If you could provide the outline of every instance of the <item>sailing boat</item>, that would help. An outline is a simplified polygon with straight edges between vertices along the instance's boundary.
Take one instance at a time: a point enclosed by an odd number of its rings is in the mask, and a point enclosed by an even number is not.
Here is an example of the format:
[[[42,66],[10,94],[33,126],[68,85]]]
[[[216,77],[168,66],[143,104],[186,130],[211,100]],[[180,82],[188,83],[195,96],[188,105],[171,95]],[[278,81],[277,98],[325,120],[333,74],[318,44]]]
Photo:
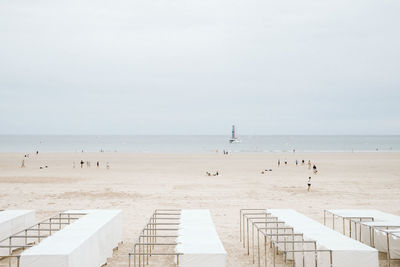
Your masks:
[[[231,143],[237,143],[241,141],[236,137],[236,134],[235,127],[233,124],[232,129],[232,136],[230,140],[228,141]]]

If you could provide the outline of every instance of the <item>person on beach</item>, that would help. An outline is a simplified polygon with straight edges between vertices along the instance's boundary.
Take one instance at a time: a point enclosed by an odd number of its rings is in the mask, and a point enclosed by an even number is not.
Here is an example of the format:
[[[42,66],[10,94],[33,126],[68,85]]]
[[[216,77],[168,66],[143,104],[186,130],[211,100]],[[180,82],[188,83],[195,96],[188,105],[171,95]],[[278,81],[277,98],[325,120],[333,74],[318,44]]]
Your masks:
[[[303,158],[302,163],[303,166],[305,164],[305,160]]]
[[[297,158],[295,164],[296,162],[296,166],[298,166],[298,161]]]
[[[284,163],[285,163],[286,166],[287,164],[287,160],[286,159]]]
[[[107,161],[106,168],[109,169],[110,169],[109,161],[108,163]]]
[[[97,165],[98,168],[99,166],[99,162],[98,160],[96,165]]]
[[[84,162],[82,159],[80,162],[81,168],[83,168]]]
[[[311,187],[311,178],[310,176],[307,183],[308,187],[308,193],[310,191]]]
[[[22,160],[21,168],[25,168],[25,162],[26,161]]]
[[[279,159],[277,165],[278,163],[278,168],[280,165],[280,161]]]
[[[36,151],[36,155],[40,154],[39,153],[39,151]]]
[[[309,159],[308,164],[308,169],[311,169],[311,161]]]
[[[313,166],[313,170],[314,174],[317,174],[318,170],[317,172],[317,168],[315,164]]]

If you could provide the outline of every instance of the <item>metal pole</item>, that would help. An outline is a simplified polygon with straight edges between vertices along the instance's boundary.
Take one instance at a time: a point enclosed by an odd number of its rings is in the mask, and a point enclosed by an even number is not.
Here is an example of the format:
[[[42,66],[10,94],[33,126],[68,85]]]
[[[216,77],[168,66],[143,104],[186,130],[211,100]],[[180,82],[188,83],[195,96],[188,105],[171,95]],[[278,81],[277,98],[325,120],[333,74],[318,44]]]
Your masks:
[[[247,217],[247,246],[248,252],[247,250],[248,255],[250,255],[249,242],[249,237],[250,239],[249,234],[249,220]]]
[[[345,219],[343,216],[343,235],[346,235],[345,224]]]
[[[389,234],[390,233],[386,232],[387,238],[387,253],[388,267],[390,267],[391,263],[390,254],[390,241]]]
[[[260,267],[260,248],[259,235],[259,231],[257,228],[257,241],[258,255],[258,267]]]

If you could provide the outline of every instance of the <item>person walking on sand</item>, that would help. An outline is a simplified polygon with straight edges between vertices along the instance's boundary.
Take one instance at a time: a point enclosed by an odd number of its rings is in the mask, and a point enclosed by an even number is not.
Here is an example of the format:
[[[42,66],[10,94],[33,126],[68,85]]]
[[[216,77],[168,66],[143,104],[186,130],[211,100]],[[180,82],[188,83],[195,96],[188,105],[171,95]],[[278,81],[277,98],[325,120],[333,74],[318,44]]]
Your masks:
[[[277,162],[279,168],[280,164],[280,160],[278,158],[278,164]]]
[[[296,162],[296,166],[298,166],[298,161],[297,158],[295,164]]]
[[[309,159],[308,164],[308,169],[311,169],[311,161]]]
[[[84,162],[82,159],[80,162],[81,168],[83,168]]]
[[[308,179],[307,186],[308,184],[308,189],[307,189],[309,193],[311,189],[311,177],[309,177]]]
[[[313,166],[313,170],[314,174],[317,174],[318,170],[317,172],[317,168],[315,164]]]
[[[97,161],[97,167],[99,167],[99,161]]]
[[[106,168],[109,169],[110,169],[109,161],[108,163],[107,161]]]

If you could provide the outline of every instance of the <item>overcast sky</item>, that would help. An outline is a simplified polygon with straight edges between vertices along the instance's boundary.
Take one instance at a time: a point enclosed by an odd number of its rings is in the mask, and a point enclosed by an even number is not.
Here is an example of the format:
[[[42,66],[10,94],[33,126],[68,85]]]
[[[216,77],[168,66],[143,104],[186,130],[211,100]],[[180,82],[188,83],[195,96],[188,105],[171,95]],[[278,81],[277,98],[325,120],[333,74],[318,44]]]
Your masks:
[[[400,0],[327,0],[323,1],[307,0],[81,0],[74,1],[39,0],[1,0],[0,5],[0,134],[229,134],[233,123],[241,134],[400,134]]]

